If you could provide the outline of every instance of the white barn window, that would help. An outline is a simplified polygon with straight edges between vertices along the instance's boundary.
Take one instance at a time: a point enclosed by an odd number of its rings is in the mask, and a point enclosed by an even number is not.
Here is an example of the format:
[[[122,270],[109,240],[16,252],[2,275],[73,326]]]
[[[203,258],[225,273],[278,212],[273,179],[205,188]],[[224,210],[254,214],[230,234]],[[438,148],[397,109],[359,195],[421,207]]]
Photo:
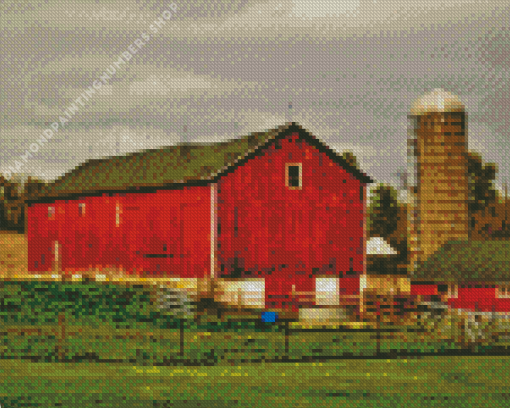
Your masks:
[[[85,203],[79,203],[78,208],[79,206],[79,216],[83,217],[84,215],[85,217]]]
[[[55,207],[53,206],[49,206],[48,209],[48,218],[53,219],[55,218]]]

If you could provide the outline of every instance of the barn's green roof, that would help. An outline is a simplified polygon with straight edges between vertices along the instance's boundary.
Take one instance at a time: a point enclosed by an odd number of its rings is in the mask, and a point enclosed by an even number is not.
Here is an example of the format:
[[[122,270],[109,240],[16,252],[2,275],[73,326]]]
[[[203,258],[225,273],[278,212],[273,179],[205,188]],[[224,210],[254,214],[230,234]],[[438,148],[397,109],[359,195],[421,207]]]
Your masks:
[[[412,278],[423,280],[427,280],[451,282],[464,282],[473,281],[487,282],[510,281],[510,241],[475,241],[464,240],[460,241],[450,241],[439,250],[428,258],[425,262],[414,271]]]
[[[259,133],[254,133],[237,139],[211,144],[197,144],[189,143],[137,152],[126,155],[88,161],[46,186],[36,201],[66,197],[82,194],[92,194],[103,191],[127,191],[145,188],[184,185],[194,182],[210,182],[244,162],[277,139],[282,138],[293,132],[298,132],[303,137],[345,168],[364,183],[372,183],[371,179],[332,150],[297,124],[289,123],[274,129]]]

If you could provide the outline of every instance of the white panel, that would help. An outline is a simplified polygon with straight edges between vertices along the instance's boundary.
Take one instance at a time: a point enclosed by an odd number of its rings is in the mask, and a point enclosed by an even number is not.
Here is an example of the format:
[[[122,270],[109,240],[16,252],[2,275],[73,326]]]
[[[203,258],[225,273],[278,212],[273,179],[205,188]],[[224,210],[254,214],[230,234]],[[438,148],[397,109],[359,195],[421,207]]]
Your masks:
[[[339,278],[335,277],[330,278],[316,278],[316,305],[339,305]]]
[[[248,281],[227,281],[218,281],[218,289],[215,295],[216,301],[227,303],[233,305],[237,305],[257,307],[265,307],[265,284],[264,280]]]
[[[326,309],[322,308],[305,308],[299,310],[299,320],[308,323],[315,324],[313,323],[321,324],[329,322],[336,323],[347,320],[347,316],[345,310],[338,308],[330,308]]]
[[[367,288],[367,277],[365,274],[360,277],[360,290],[361,292],[365,289]]]

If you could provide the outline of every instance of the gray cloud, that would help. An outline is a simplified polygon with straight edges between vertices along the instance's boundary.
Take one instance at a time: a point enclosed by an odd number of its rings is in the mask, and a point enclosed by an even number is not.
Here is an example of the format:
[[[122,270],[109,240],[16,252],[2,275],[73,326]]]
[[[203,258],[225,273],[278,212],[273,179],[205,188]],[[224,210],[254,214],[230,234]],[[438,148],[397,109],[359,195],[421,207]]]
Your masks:
[[[406,165],[407,115],[414,100],[437,86],[458,95],[468,110],[469,146],[499,165],[498,186],[504,177],[510,181],[509,154],[509,4],[503,1],[356,1],[346,2],[313,0],[251,1],[193,1],[177,4],[178,10],[156,34],[148,28],[168,6],[157,1],[88,1],[66,4],[56,1],[34,4],[6,0],[1,7],[2,55],[0,80],[2,121],[0,128],[0,172],[7,170],[51,122],[55,121],[144,31],[152,36],[130,61],[120,67],[108,82],[23,168],[22,172],[53,179],[88,159],[187,141],[219,141],[274,127],[288,120],[297,121],[339,152],[348,149],[356,154],[363,170],[377,181],[396,184],[395,170]]]

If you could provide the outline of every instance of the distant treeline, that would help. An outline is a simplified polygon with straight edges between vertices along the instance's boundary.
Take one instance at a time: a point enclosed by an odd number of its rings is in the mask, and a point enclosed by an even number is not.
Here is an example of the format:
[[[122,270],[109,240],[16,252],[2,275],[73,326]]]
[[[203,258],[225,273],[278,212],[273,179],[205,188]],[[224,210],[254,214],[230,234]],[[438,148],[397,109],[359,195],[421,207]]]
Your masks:
[[[510,203],[508,199],[497,192],[494,183],[498,169],[495,163],[483,163],[481,155],[469,150],[468,155],[469,193],[468,208],[469,230],[469,236],[471,240],[510,239]],[[410,261],[410,249],[407,230],[408,222],[407,214],[408,210],[408,204],[398,200],[398,190],[391,186],[379,184],[373,192],[368,208],[368,238],[375,237],[383,237],[399,254],[391,257],[377,256],[369,257],[368,269],[374,271],[398,271],[405,273]]]
[[[43,181],[30,177],[23,183],[15,177],[9,180],[0,174],[0,230],[24,233],[25,227],[26,201],[38,197],[41,193],[42,188],[47,184]]]

